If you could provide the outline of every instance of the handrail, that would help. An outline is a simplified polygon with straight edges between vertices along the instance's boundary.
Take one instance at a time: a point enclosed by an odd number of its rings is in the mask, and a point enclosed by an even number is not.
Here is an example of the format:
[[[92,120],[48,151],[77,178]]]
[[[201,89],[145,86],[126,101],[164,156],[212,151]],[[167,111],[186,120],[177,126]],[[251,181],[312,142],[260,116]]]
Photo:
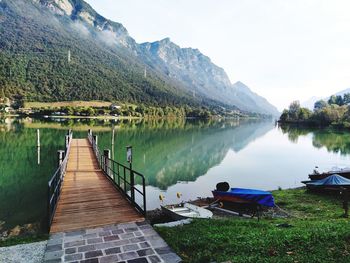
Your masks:
[[[66,172],[70,148],[73,136],[73,134],[71,130],[70,129],[66,138],[66,148],[64,152],[64,158],[52,176],[48,183],[48,229],[49,231],[53,220],[53,219],[57,206],[58,201],[60,196],[62,183]]]
[[[146,215],[146,192],[145,177],[141,173],[137,172],[130,168],[102,154],[99,149],[95,139],[90,130],[88,134],[88,139],[93,149],[95,155],[98,161],[100,169],[102,170],[104,174],[113,184],[133,205],[136,209],[144,215]],[[142,196],[142,207],[137,203],[135,199],[135,191]],[[142,191],[135,186],[135,176],[141,180]]]

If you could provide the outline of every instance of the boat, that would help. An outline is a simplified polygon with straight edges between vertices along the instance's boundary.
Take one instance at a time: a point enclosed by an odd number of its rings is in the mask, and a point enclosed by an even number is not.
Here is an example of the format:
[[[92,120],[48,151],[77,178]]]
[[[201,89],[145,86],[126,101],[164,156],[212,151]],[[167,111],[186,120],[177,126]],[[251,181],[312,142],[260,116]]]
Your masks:
[[[163,212],[171,218],[175,220],[180,220],[190,218],[198,218],[207,219],[212,218],[213,214],[212,212],[207,209],[188,203],[181,203],[181,204],[161,206]]]
[[[214,198],[219,201],[223,201],[241,204],[246,204],[259,206],[274,207],[275,205],[273,195],[269,192],[261,190],[254,189],[236,188],[230,188],[228,182],[217,183],[216,190],[212,191]]]
[[[348,179],[350,179],[350,168],[348,167],[341,168],[337,167],[333,167],[330,171],[320,173],[315,169],[312,174],[309,174],[309,179],[312,180],[319,180],[324,179],[332,175],[336,174]]]
[[[316,190],[329,191],[334,190],[338,191],[342,189],[350,189],[350,179],[348,179],[338,174],[334,174],[320,180],[303,181],[303,182],[306,186],[308,190]]]

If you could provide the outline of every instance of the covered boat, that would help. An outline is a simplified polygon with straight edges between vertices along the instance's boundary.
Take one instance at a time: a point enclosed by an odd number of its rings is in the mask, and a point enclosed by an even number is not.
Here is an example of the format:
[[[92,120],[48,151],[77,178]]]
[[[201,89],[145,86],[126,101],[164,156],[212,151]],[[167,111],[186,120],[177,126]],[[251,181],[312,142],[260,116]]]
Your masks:
[[[252,189],[238,188],[233,188],[229,189],[228,183],[219,183],[216,190],[212,191],[213,195],[215,199],[221,201],[225,201],[237,203],[243,203],[262,205],[260,206],[274,207],[275,205],[273,195],[269,192],[261,190]]]
[[[337,167],[333,167],[330,171],[320,173],[315,169],[313,173],[311,174],[309,174],[309,179],[314,181],[315,180],[319,180],[324,179],[332,175],[336,174],[348,179],[350,179],[350,168],[348,167],[341,168]]]
[[[306,185],[308,189],[322,189],[327,190],[338,189],[342,187],[345,188],[350,188],[350,180],[338,174],[334,174],[320,180],[313,180],[304,182]]]

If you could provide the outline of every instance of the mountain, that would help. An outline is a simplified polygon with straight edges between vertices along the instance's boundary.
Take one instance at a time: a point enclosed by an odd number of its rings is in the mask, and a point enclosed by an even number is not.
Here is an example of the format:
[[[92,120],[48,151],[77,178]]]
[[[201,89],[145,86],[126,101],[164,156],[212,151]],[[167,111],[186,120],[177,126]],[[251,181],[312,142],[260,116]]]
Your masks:
[[[181,82],[192,92],[193,96],[199,95],[229,104],[235,105],[242,110],[277,116],[279,115],[277,108],[270,104],[267,100],[253,92],[242,82],[238,82],[232,85],[225,71],[211,62],[210,58],[202,54],[198,49],[186,48],[181,48],[167,38],[160,41],[149,43],[142,43],[140,46],[142,51],[138,53],[148,65],[162,72],[168,76]]]
[[[196,49],[180,47],[167,38],[157,42],[137,44],[123,25],[107,19],[100,15],[89,5],[81,0],[1,0],[0,5],[0,85],[7,96],[22,97],[27,100],[53,101],[58,100],[91,99],[116,100],[163,105],[198,105],[228,108],[271,115],[278,115],[277,109],[242,83],[232,84],[224,70],[212,63],[209,58]]]

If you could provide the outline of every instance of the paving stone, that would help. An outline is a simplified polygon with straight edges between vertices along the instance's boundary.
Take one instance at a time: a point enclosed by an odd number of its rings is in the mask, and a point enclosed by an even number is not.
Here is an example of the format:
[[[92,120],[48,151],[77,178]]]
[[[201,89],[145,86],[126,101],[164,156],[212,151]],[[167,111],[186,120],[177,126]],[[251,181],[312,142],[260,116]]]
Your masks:
[[[91,234],[87,234],[83,235],[83,238],[86,239],[96,238],[97,237],[97,233],[89,233]]]
[[[50,239],[62,239],[64,237],[64,233],[54,233],[56,234],[51,234],[50,237]]]
[[[115,230],[119,229],[118,226],[119,225],[110,225],[108,226],[104,226],[103,229],[104,231],[111,230]]]
[[[130,241],[130,242],[135,243],[146,241],[145,237],[142,236],[142,237],[131,238]]]
[[[81,240],[77,241],[74,241],[65,243],[64,246],[66,248],[72,247],[85,245],[85,240]]]
[[[85,258],[94,258],[100,256],[104,255],[103,254],[101,250],[97,250],[95,251],[90,251],[85,253]]]
[[[111,231],[107,230],[109,231],[103,231],[98,233],[99,236],[101,237],[110,236],[111,235]]]
[[[63,239],[61,238],[55,238],[57,239],[52,239],[48,240],[47,246],[62,244],[63,243]]]
[[[148,258],[151,263],[160,263],[161,261],[161,260],[158,256],[154,255],[150,256]]]
[[[81,260],[83,255],[81,253],[77,254],[65,255],[64,260],[65,258],[65,261],[80,260]]]
[[[171,247],[165,246],[167,247],[155,248],[155,251],[160,255],[174,252],[169,248]]]
[[[98,258],[90,258],[92,259],[88,259],[80,261],[80,263],[98,263],[99,262]]]
[[[167,244],[162,238],[161,239],[159,235],[153,235],[155,236],[150,236],[146,237],[146,240],[151,244],[154,248],[163,247],[167,246]]]
[[[95,245],[84,245],[86,246],[78,247],[78,252],[85,252],[95,250]]]
[[[63,254],[63,251],[56,251],[52,252],[46,252],[45,254],[45,258],[43,259],[48,260],[56,260],[61,258]]]
[[[135,238],[133,237],[135,237],[133,233],[124,233],[126,234],[122,234],[119,236],[123,239]]]
[[[124,228],[122,229],[136,227],[138,226],[134,223],[121,223],[123,224],[119,224],[118,227],[119,229]]]
[[[139,226],[139,229],[143,230],[144,229],[153,229],[153,227],[151,225],[147,224]]]
[[[87,244],[94,244],[103,242],[102,238],[100,237],[101,238],[97,238],[87,239]]]
[[[163,262],[170,263],[177,263],[181,262],[181,258],[174,253],[168,253],[170,254],[165,254],[161,255],[161,258],[165,261]]]
[[[136,250],[140,249],[138,248],[140,247],[136,244],[128,244],[130,245],[126,245],[122,247],[123,251],[126,252]]]
[[[59,244],[55,245],[51,245],[46,247],[46,250],[47,252],[60,251],[62,250],[62,244]]]
[[[116,245],[112,242],[108,242],[110,243],[102,243],[96,244],[94,245],[96,249],[106,249],[114,247],[119,246],[118,244]]]
[[[134,252],[129,252],[123,253],[118,255],[121,260],[128,260],[133,259],[138,257],[137,253],[133,251]]]
[[[113,247],[115,248],[110,248],[105,250],[105,254],[108,255],[121,253],[121,248],[119,247]]]
[[[119,259],[117,255],[107,255],[109,256],[100,257],[99,259],[99,263],[116,263],[116,262],[120,263]]]
[[[140,222],[136,222],[136,225],[141,226],[145,225],[149,225],[150,224],[146,221],[142,221]]]
[[[146,248],[150,247],[150,244],[147,242],[141,242],[143,243],[139,243],[139,246],[142,248]]]
[[[102,232],[104,231],[103,228],[99,227],[100,228],[96,228],[88,229],[86,230],[86,234],[92,234]]]
[[[60,259],[54,259],[50,260],[44,260],[44,263],[60,263],[63,261]]]
[[[118,235],[111,235],[113,236],[108,236],[103,238],[105,242],[111,241],[118,240],[120,239]]]
[[[143,229],[142,232],[144,235],[144,236],[157,235],[158,233],[153,229]]]
[[[125,240],[121,240],[110,242],[110,243],[114,245],[112,246],[120,246],[125,245],[130,243],[131,242],[127,239]]]
[[[138,228],[137,227],[134,227],[130,228],[126,228],[124,229],[126,233],[128,233],[138,231]]]
[[[86,230],[78,230],[76,231],[66,232],[65,235],[67,237],[81,235],[86,234]]]
[[[150,255],[155,254],[154,250],[150,248],[145,248],[147,249],[142,249],[137,251],[138,255],[141,256],[146,256]]]
[[[145,258],[138,258],[136,259],[129,260],[126,262],[131,263],[148,263],[147,259]]]
[[[64,238],[64,242],[71,242],[84,240],[84,237],[81,235],[76,235],[78,236],[74,236],[66,237]]]
[[[143,236],[143,233],[139,231],[135,231],[134,234],[137,238],[138,237]]]
[[[112,234],[117,235],[125,233],[124,232],[124,230],[122,229],[115,229],[117,230],[112,230]]]
[[[74,247],[70,248],[65,249],[65,254],[72,254],[76,253],[76,250],[78,250]]]

